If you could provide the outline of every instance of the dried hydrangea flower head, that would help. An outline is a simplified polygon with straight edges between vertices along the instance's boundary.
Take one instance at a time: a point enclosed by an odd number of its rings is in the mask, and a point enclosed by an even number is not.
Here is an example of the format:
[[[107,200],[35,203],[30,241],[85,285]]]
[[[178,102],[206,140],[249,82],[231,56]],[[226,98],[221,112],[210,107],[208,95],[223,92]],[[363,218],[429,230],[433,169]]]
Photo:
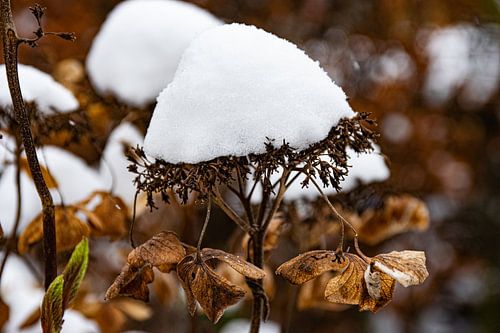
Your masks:
[[[163,200],[169,202],[169,193],[175,192],[184,204],[188,201],[190,193],[197,192],[199,199],[208,201],[208,213],[212,202],[219,206],[249,237],[248,258],[258,268],[263,268],[264,239],[268,228],[279,208],[286,191],[299,175],[303,176],[303,186],[311,181],[338,189],[339,183],[348,172],[347,148],[357,153],[371,150],[374,134],[367,126],[373,123],[366,114],[356,114],[349,105],[345,93],[328,76],[320,66],[292,43],[252,26],[233,24],[213,28],[199,35],[185,51],[173,80],[160,95],[144,141],[144,147],[129,151],[130,171],[137,174],[135,181],[138,191],[147,193],[149,207],[155,207],[154,194],[161,194]],[[258,329],[258,321],[267,314],[267,299],[262,284],[262,276],[246,277],[253,294],[253,330]],[[205,301],[204,311],[213,319],[218,319],[221,309],[208,309]],[[235,196],[235,202],[226,200],[225,192]],[[192,258],[201,258],[203,254],[198,245],[198,254]],[[209,219],[207,214],[200,242]],[[253,195],[261,197],[257,203],[252,200]]]
[[[238,24],[230,24],[208,30],[195,39],[184,53],[173,81],[160,95],[144,143],[144,151],[138,150],[134,160],[144,158],[148,168],[139,171],[138,189],[148,192],[161,192],[165,188],[175,188],[185,200],[188,191],[211,192],[219,183],[228,184],[233,180],[233,172],[238,170],[244,181],[250,174],[250,167],[255,168],[252,178],[270,181],[270,177],[280,166],[284,169],[297,168],[304,174],[321,178],[324,184],[337,186],[340,179],[347,173],[346,149],[349,145],[356,152],[372,149],[370,139],[374,135],[365,125],[369,121],[364,114],[355,114],[347,102],[345,93],[333,82],[319,65],[293,44],[255,27]]]

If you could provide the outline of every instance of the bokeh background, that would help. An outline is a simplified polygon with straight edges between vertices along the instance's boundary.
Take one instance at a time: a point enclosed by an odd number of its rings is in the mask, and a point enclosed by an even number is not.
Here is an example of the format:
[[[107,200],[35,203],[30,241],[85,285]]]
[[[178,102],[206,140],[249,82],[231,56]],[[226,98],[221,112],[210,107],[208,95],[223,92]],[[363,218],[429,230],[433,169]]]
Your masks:
[[[195,4],[205,8],[224,21],[252,24],[298,44],[312,58],[318,61],[328,73],[346,92],[355,111],[371,112],[378,121],[382,151],[388,156],[392,173],[388,186],[420,197],[428,204],[431,216],[430,228],[425,232],[401,235],[382,244],[382,249],[417,248],[426,250],[430,276],[424,285],[410,290],[399,289],[392,304],[377,314],[359,313],[354,309],[338,312],[318,310],[295,311],[290,322],[290,332],[426,332],[500,332],[500,102],[499,93],[500,63],[500,2],[495,0],[351,0],[192,0]],[[39,2],[48,9],[44,22],[47,30],[76,32],[77,41],[73,43],[47,38],[35,49],[23,48],[20,54],[21,62],[33,65],[46,72],[52,72],[60,61],[70,58],[84,61],[93,38],[107,14],[120,1],[112,0],[47,0]],[[27,7],[33,4],[30,0],[17,0],[13,2],[16,23],[20,33],[26,35],[35,29],[35,23]],[[150,321],[129,326],[154,332],[169,332],[160,308]],[[270,319],[280,322],[280,309],[287,301],[287,294],[277,294]],[[219,330],[227,320],[214,328],[209,325],[193,325],[193,331]]]

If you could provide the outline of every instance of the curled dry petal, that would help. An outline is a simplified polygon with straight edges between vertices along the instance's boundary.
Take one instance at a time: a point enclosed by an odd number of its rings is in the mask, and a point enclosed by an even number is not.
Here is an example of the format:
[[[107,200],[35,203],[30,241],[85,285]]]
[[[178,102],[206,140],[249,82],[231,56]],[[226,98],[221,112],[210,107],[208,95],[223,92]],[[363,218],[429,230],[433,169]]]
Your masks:
[[[238,286],[245,290],[246,294],[246,299],[250,299],[253,297],[252,290],[248,285],[245,277],[235,270],[229,265],[224,262],[216,267],[215,272],[233,283]],[[263,288],[265,293],[269,299],[273,299],[276,289],[273,270],[269,266],[265,265],[263,269],[265,273],[263,280]]]
[[[177,271],[182,286],[186,293],[188,304],[188,310],[191,315],[194,315],[196,308],[196,301],[199,303],[204,312],[211,321],[215,323],[220,319],[226,308],[236,303],[245,295],[245,291],[241,288],[231,283],[223,277],[217,274],[201,260],[197,260],[196,255],[191,255],[184,258],[177,266]]]
[[[76,215],[77,209],[72,206],[55,206],[55,213],[56,235],[56,246],[58,252],[63,251],[71,250],[81,241],[83,237],[88,237],[90,233],[90,229],[87,224],[80,220]],[[18,243],[18,250],[20,254],[26,253],[29,249],[29,247],[41,241],[43,237],[43,215],[41,212],[25,229],[20,236]]]
[[[294,284],[302,284],[328,271],[344,271],[349,265],[349,259],[333,251],[321,250],[314,251],[311,251],[300,255],[284,263],[276,269],[276,274],[281,275],[291,283]]]
[[[221,250],[208,248],[204,248],[202,251],[202,256],[205,261],[212,259],[217,259],[222,261],[226,263],[239,273],[249,278],[257,280],[264,278],[265,274],[263,270],[248,262],[240,257],[230,253],[225,252]]]
[[[174,232],[166,231],[162,231],[129,253],[127,261],[132,267],[141,267],[147,264],[157,268],[162,272],[167,273],[174,269],[176,265],[186,254],[185,250],[177,236]]]
[[[177,273],[186,294],[189,314],[194,315],[196,308],[196,302],[198,302],[206,315],[212,322],[216,323],[220,318],[227,307],[236,303],[245,295],[245,290],[215,272],[206,262],[216,259],[226,263],[237,272],[251,279],[262,279],[265,275],[264,271],[236,256],[220,250],[206,248],[201,251],[199,255],[195,253],[188,255],[177,264]]]
[[[396,281],[388,275],[373,268],[373,265],[368,265],[364,274],[365,284],[368,295],[364,292],[362,302],[359,304],[360,310],[369,310],[372,312],[377,312],[381,308],[388,304],[392,299],[395,287]]]
[[[393,251],[387,254],[382,254],[378,255],[373,258],[373,266],[377,269],[393,278],[405,287],[420,284],[427,278],[428,272],[425,264],[426,260],[425,253],[421,251],[414,251],[407,250],[403,251]]]
[[[140,268],[133,267],[128,265],[125,265],[120,274],[106,292],[105,299],[109,300],[119,296],[126,296],[141,300],[146,302],[149,301],[149,290],[147,285],[154,280],[154,272],[150,265],[146,265]]]
[[[368,209],[361,214],[359,225],[357,228],[359,235],[360,241],[370,245],[375,245],[395,235],[410,231],[422,231],[428,228],[429,222],[429,213],[427,207],[424,202],[419,199],[403,193],[403,195],[392,195],[387,197],[384,201],[382,209]]]
[[[355,305],[360,304],[363,298],[363,293],[366,288],[364,282],[364,272],[367,266],[367,265],[361,258],[356,255],[348,253],[344,255],[348,258],[348,266],[342,273],[332,278],[327,284],[325,291],[325,298],[329,301],[334,303],[349,304]]]

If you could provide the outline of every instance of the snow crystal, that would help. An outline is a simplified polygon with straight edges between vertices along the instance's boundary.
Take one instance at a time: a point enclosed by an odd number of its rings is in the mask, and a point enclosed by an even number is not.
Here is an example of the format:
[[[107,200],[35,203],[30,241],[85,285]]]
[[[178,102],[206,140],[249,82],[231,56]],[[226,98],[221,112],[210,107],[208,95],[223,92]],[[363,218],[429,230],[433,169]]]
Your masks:
[[[184,162],[195,163],[229,155],[243,156],[252,153],[264,153],[268,138],[275,140],[275,145],[281,145],[284,140],[297,149],[305,149],[311,144],[324,139],[341,118],[352,117],[354,113],[347,102],[345,93],[333,82],[319,65],[293,44],[255,27],[238,24],[232,24],[214,28],[203,33],[191,43],[184,53],[173,81],[160,95],[145,140],[145,150],[150,156],[174,163]]]
[[[133,183],[135,175],[129,172],[127,168],[130,163],[126,158],[124,154],[124,144],[134,147],[143,143],[143,137],[136,127],[128,123],[124,123],[113,130],[109,138],[103,154],[100,168],[103,179],[109,180],[109,187],[113,181],[113,191],[116,195],[120,196],[125,203],[132,205],[136,189]]]
[[[71,92],[63,86],[57,82],[49,75],[31,66],[19,64],[18,68],[20,85],[23,97],[26,102],[33,102],[37,104],[39,111],[49,114],[55,112],[68,112],[73,111],[79,107],[78,102]],[[5,64],[0,65],[0,107],[4,109],[12,107],[12,102],[7,82]]]
[[[172,0],[134,0],[123,2],[116,6],[110,14],[95,38],[87,59],[87,68],[90,79],[99,92],[114,94],[119,99],[126,103],[140,107],[152,102],[172,79],[182,54],[193,38],[203,31],[222,23],[206,11],[191,4]]]
[[[358,154],[351,149],[347,148],[348,159],[347,163],[350,167],[347,175],[344,180],[340,182],[341,192],[347,192],[355,188],[359,183],[366,184],[378,181],[384,181],[390,176],[390,172],[385,162],[385,158],[380,152],[380,147],[374,143],[374,152]],[[316,198],[320,195],[314,184],[310,181],[308,187],[303,188],[301,184],[304,179],[304,175],[300,175],[290,186],[285,194],[284,201],[290,201],[304,199],[312,200]],[[253,194],[251,199],[253,203],[259,203],[262,199],[262,187],[257,186]],[[324,188],[321,182],[316,181],[326,195],[333,195],[337,191],[331,186]],[[282,172],[272,174],[271,179],[273,183],[278,182]],[[292,179],[297,173],[292,173],[288,179]],[[322,160],[329,161],[329,157],[324,157]]]

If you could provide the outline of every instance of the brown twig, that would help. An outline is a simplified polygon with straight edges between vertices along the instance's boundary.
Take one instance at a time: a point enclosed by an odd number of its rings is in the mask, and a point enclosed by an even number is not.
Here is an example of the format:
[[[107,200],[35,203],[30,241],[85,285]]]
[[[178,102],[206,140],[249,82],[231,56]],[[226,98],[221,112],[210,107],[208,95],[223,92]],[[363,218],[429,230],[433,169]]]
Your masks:
[[[22,209],[22,199],[21,176],[21,166],[20,164],[22,148],[21,147],[21,140],[17,134],[15,137],[16,144],[15,159],[16,176],[15,174],[17,205],[15,218],[13,226],[9,237],[6,244],[5,254],[1,263],[0,270],[0,282],[7,261],[10,254],[15,247],[16,236],[20,221]]]
[[[12,12],[10,0],[1,0],[1,5],[0,9],[4,60],[9,88],[13,104],[13,108],[15,117],[25,150],[31,174],[40,199],[42,203],[43,223],[43,233],[44,237],[43,242],[45,262],[45,285],[46,290],[57,274],[56,238],[55,221],[55,213],[53,201],[51,194],[43,177],[36,150],[31,130],[29,115],[24,102],[19,82],[18,67],[18,51],[19,45],[26,43],[31,46],[36,46],[36,42],[45,35],[49,34],[56,35],[65,39],[73,40],[75,35],[64,33],[45,33],[41,27],[41,18],[43,15],[43,8],[38,5],[30,9],[37,20],[38,28],[35,32],[35,38],[30,39],[20,38],[17,33],[15,25],[12,18]]]

